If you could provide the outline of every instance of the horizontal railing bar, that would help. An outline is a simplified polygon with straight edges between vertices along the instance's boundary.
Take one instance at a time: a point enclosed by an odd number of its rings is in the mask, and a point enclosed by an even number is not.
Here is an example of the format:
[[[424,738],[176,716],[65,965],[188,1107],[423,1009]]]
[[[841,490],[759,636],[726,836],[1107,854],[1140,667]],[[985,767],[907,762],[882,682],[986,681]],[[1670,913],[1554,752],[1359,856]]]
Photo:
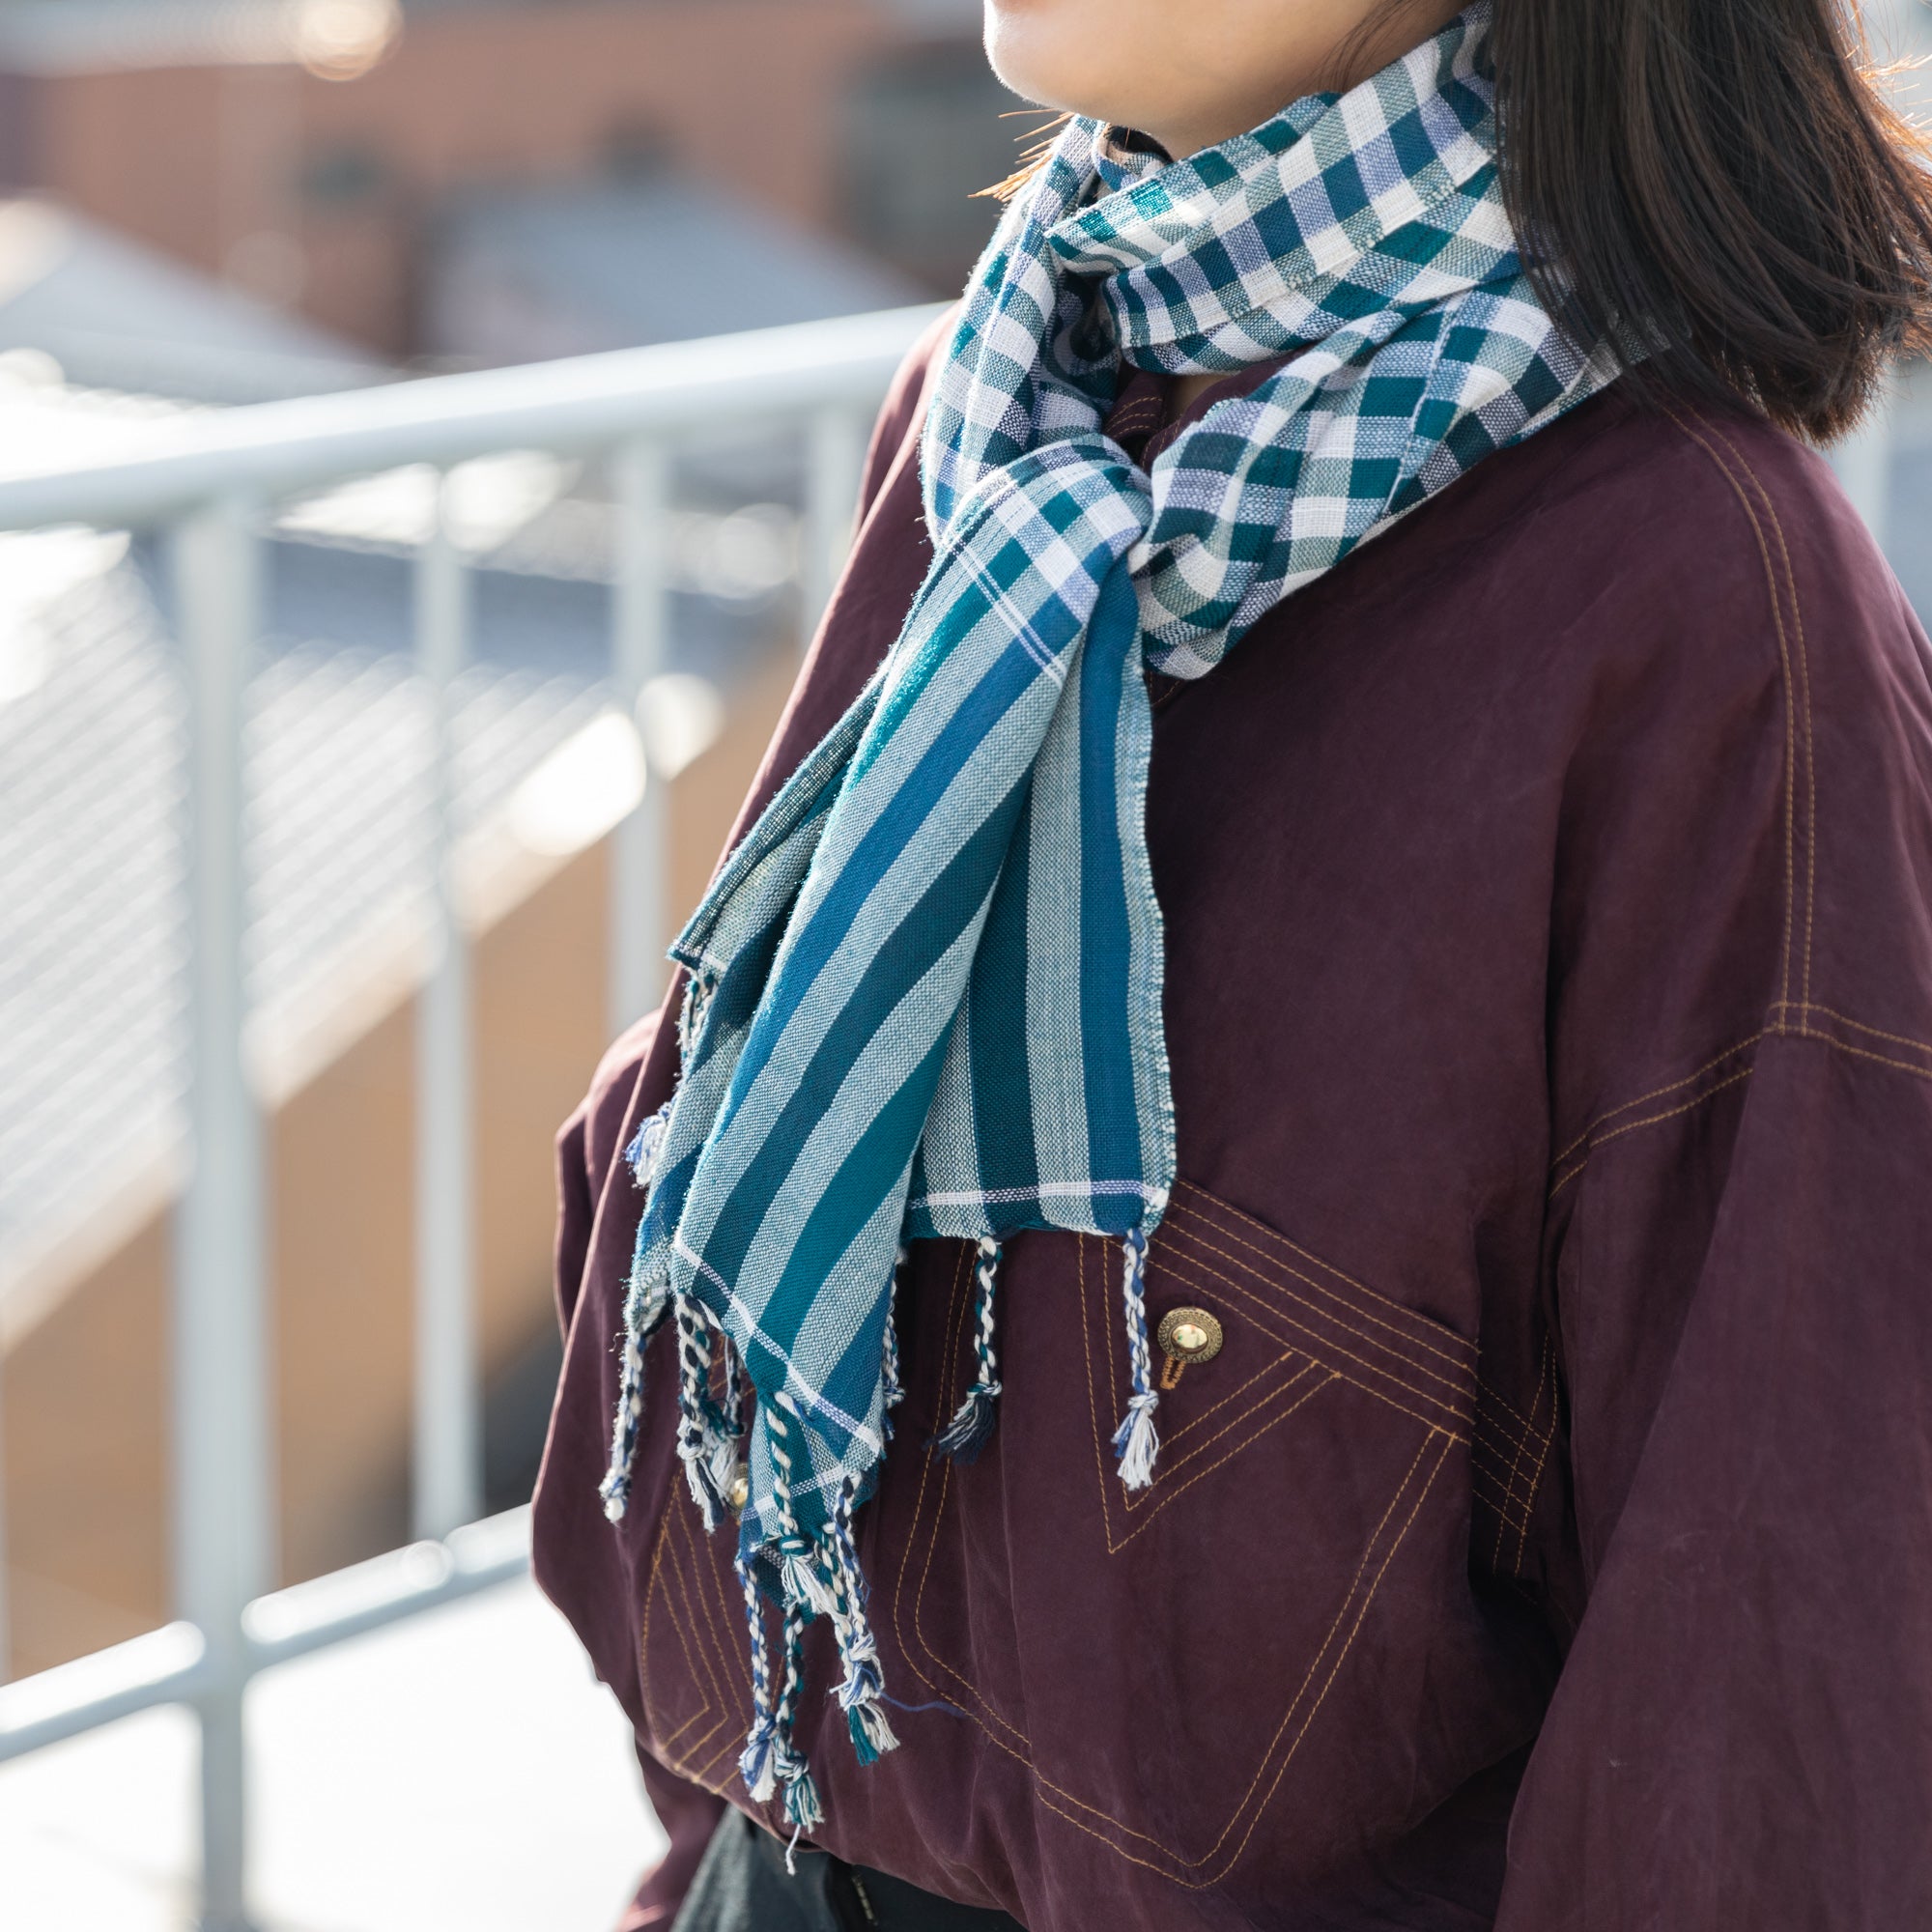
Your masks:
[[[368,388],[186,415],[166,420],[120,459],[0,477],[0,529],[26,529],[64,524],[140,529],[166,522],[217,496],[239,493],[271,500],[350,477],[418,463],[442,466],[524,446],[583,454],[648,433],[674,433],[849,404],[876,404],[905,353],[940,309],[921,306],[509,368],[427,378]]]
[[[528,1567],[529,1511],[526,1505],[460,1528],[441,1543],[421,1543],[259,1599],[244,1612],[242,1673],[245,1677],[524,1576]],[[0,1763],[158,1706],[194,1701],[213,1689],[216,1669],[201,1632],[191,1623],[179,1622],[0,1688]]]
[[[248,1669],[268,1668],[523,1576],[528,1568],[529,1510],[525,1506],[453,1531],[443,1542],[423,1542],[255,1601],[242,1615]]]
[[[208,1650],[200,1631],[191,1623],[178,1622],[0,1688],[0,1763],[157,1706],[192,1700],[209,1687]]]

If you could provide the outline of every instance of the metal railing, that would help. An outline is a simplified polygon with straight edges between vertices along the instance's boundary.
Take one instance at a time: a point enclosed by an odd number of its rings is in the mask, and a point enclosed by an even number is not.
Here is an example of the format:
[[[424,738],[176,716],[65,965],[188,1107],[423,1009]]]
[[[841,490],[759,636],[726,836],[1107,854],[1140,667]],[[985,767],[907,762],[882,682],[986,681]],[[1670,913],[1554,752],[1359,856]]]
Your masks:
[[[262,617],[262,545],[274,505],[299,493],[414,464],[448,471],[469,459],[530,449],[605,464],[615,513],[610,682],[632,712],[666,665],[671,588],[667,537],[674,453],[737,425],[791,426],[804,440],[806,485],[800,614],[809,636],[842,560],[870,419],[899,360],[935,310],[917,309],[236,410],[159,425],[142,451],[111,464],[0,479],[0,532],[71,525],[160,534],[170,550],[186,696],[189,1176],[176,1215],[172,1305],[172,1575],[177,1622],[151,1634],[0,1689],[0,1761],[165,1703],[189,1705],[200,1720],[203,1926],[228,1932],[247,1925],[242,1692],[255,1672],[517,1575],[528,1561],[526,1511],[481,1521],[480,1402],[473,1282],[469,962],[454,885],[450,690],[468,656],[469,565],[440,494],[437,526],[414,556],[418,668],[435,696],[433,952],[417,1011],[415,1330],[438,1344],[417,1349],[412,1429],[414,1547],[315,1582],[273,1592],[275,1535],[262,1105],[245,1058],[242,706]],[[667,876],[663,790],[646,769],[642,798],[611,837],[610,1013],[613,1029],[645,1012],[663,985]]]

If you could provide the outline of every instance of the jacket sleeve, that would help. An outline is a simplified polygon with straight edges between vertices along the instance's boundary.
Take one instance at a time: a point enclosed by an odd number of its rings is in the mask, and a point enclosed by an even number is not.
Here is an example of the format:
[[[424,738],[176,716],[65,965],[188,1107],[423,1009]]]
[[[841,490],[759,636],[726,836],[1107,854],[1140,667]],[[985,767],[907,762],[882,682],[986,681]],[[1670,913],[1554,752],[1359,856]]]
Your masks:
[[[1932,1921],[1932,1044],[1808,1009],[1605,1127],[1586,1151],[1556,1280],[1572,1527],[1582,1569],[1579,1618],[1513,1819],[1499,1932],[1871,1932]]]

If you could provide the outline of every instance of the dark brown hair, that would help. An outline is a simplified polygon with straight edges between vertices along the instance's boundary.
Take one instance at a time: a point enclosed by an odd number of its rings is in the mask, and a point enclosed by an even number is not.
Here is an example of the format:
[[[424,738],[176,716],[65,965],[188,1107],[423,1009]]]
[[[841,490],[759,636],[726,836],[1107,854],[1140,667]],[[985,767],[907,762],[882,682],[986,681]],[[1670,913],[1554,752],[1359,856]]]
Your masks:
[[[1607,338],[1624,344],[1632,387],[1641,393],[1743,406],[1812,440],[1830,440],[1857,422],[1889,355],[1932,352],[1932,139],[1896,113],[1879,90],[1862,37],[1836,0],[1492,0],[1502,191],[1540,295],[1582,341]],[[1398,56],[1417,36],[1418,0],[1382,0],[1336,53],[1341,85]],[[1035,135],[1021,170],[990,191],[1008,197],[1033,177],[1065,116]]]
[[[1534,278],[1555,283],[1546,265],[1557,261],[1586,336],[1615,333],[1641,350],[1636,386],[1715,401],[1739,401],[1796,433],[1826,440],[1856,422],[1889,354],[1932,351],[1932,145],[1888,104],[1870,71],[1862,39],[1834,0],[1493,0],[1502,187]]]

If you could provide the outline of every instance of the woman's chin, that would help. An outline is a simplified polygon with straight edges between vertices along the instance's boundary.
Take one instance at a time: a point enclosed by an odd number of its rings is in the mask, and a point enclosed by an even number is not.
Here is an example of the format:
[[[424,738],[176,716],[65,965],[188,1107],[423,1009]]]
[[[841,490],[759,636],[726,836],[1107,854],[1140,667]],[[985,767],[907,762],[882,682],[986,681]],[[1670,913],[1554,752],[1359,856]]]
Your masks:
[[[1113,118],[1099,97],[1105,93],[1105,60],[1096,56],[1107,44],[1083,24],[1083,17],[1094,11],[1087,0],[986,0],[985,51],[995,73],[1008,88],[1029,101],[1103,120]]]

